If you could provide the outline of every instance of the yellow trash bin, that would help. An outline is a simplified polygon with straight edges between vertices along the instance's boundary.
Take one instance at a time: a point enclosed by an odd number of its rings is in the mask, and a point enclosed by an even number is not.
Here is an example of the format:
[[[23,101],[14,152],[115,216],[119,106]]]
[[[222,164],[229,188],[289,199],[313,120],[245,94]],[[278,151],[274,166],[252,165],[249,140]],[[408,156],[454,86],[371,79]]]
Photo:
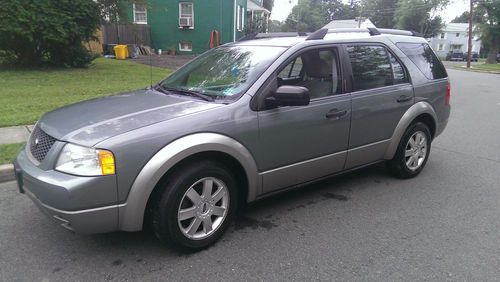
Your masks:
[[[124,60],[125,59],[128,57],[128,50],[127,45],[117,45],[113,48],[114,50],[116,59]]]

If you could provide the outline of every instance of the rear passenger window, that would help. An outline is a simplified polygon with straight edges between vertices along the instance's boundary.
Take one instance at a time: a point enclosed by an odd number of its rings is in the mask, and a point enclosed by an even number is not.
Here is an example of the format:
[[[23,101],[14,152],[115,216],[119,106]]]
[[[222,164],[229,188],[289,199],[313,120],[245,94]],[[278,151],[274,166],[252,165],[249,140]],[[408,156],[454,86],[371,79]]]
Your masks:
[[[393,76],[393,84],[399,84],[408,82],[404,69],[400,62],[397,60],[395,56],[390,53],[388,53],[390,60],[392,68]]]
[[[392,66],[390,62],[385,48],[381,46],[357,45],[351,45],[347,47],[351,63],[354,82],[354,91],[358,91],[376,88],[391,85],[393,84]]]
[[[434,53],[428,44],[422,43],[396,43],[397,47],[401,49],[406,56],[414,63],[427,78],[432,80],[435,79],[446,78],[447,76],[446,70],[441,62]]]

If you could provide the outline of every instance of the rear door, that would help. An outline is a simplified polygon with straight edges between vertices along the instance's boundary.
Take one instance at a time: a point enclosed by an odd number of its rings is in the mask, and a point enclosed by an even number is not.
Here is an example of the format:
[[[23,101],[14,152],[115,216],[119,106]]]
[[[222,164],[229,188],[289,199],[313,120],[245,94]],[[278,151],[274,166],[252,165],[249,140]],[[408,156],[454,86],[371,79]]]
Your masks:
[[[408,108],[414,104],[413,86],[409,83],[409,78],[403,65],[383,44],[366,44],[345,44],[350,63],[352,110],[352,115],[348,154],[346,164],[347,169],[373,162],[382,159],[391,137],[399,121]]]

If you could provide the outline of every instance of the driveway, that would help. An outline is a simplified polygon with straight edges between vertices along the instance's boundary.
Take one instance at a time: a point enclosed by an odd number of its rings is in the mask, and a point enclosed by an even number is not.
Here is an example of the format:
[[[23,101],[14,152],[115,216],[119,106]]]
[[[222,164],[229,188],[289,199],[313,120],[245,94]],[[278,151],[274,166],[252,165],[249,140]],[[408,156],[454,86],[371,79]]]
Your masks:
[[[243,212],[239,220],[215,246],[195,254],[182,255],[165,248],[147,233],[116,233],[92,236],[75,235],[57,226],[42,215],[26,196],[18,194],[14,183],[0,184],[0,280],[53,281],[94,280],[262,280],[273,281],[322,279],[380,281],[403,280],[457,280],[494,281],[500,277],[500,94],[500,75],[449,70],[452,83],[452,114],[447,130],[433,143],[432,152],[426,168],[419,177],[408,180],[400,180],[390,177],[381,165],[368,168],[256,203]]]

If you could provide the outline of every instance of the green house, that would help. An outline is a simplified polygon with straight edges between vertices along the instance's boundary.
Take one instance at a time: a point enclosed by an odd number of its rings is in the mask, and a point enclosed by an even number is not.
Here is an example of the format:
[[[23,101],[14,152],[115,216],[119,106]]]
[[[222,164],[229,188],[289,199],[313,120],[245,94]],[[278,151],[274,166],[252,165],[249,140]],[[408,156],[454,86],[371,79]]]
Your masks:
[[[128,9],[130,18],[135,24],[149,24],[151,31],[151,44],[154,49],[170,50],[174,49],[180,54],[199,54],[209,49],[211,41],[215,41],[215,34],[218,34],[218,40],[220,44],[236,41],[243,36],[248,16],[257,13],[262,13],[262,0],[193,0],[189,1],[169,0],[148,0],[146,4],[134,4]]]

